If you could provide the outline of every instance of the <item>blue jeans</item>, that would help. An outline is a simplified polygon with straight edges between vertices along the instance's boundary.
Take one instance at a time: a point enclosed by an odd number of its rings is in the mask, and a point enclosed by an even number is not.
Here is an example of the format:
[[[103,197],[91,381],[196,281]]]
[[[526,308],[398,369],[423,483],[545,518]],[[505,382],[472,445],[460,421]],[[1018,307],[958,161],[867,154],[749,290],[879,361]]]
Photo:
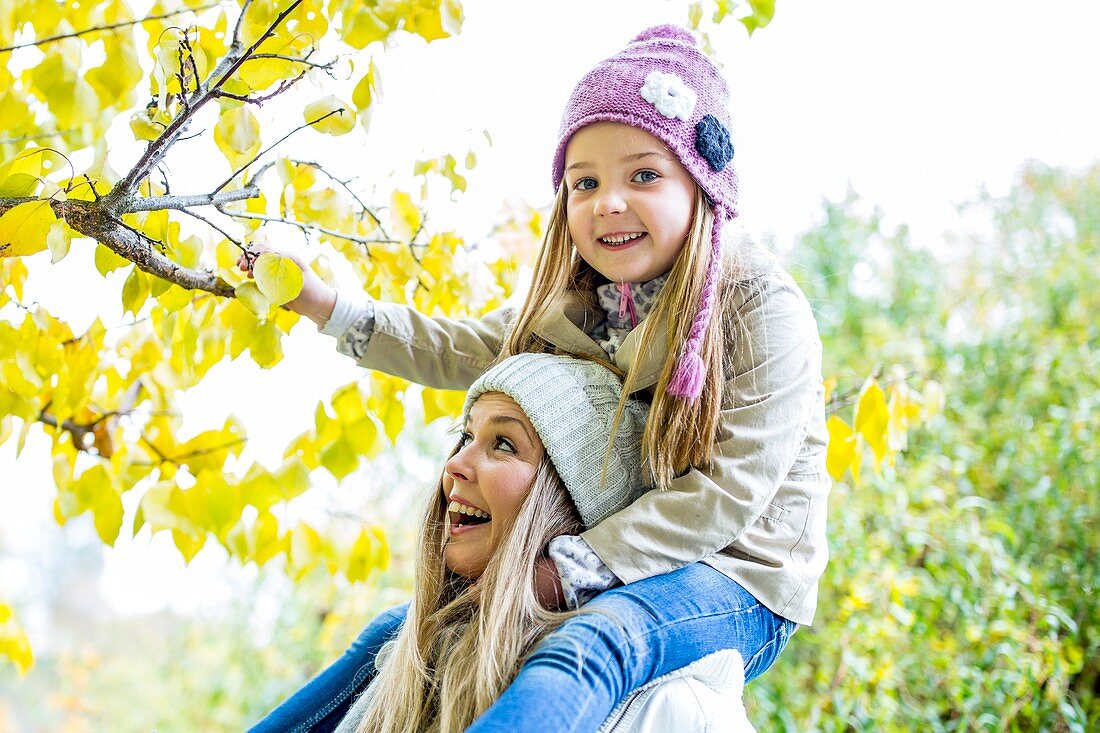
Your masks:
[[[588,612],[576,616],[542,641],[501,698],[467,730],[479,733],[525,731],[537,732],[596,731],[616,705],[634,689],[720,649],[738,649],[746,662],[746,682],[760,675],[776,660],[797,625],[769,611],[738,584],[708,566],[696,562],[679,570],[606,591],[584,607]],[[390,610],[374,621],[341,658],[259,723],[250,733],[329,733],[370,678],[377,649],[399,629],[405,606]]]

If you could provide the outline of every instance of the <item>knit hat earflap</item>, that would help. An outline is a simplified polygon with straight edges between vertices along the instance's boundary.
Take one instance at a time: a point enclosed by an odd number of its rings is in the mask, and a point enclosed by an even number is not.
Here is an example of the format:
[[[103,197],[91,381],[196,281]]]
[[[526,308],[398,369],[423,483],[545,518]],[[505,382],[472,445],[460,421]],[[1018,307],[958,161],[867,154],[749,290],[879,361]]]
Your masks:
[[[701,187],[712,204],[714,217],[709,265],[700,302],[667,392],[693,401],[699,398],[705,379],[705,368],[699,352],[711,318],[721,265],[721,232],[724,222],[737,217],[738,179],[732,162],[734,151],[730,136],[729,87],[712,61],[701,51],[691,31],[672,25],[660,25],[641,32],[620,52],[594,66],[575,87],[562,118],[551,178],[556,191],[564,178],[565,152],[571,136],[586,125],[603,121],[623,123],[645,131],[664,142]]]
[[[550,354],[521,353],[513,356],[489,368],[469,389],[463,413],[465,420],[477,398],[485,393],[498,392],[510,396],[525,413],[542,441],[546,452],[569,493],[586,528],[592,527],[603,519],[630,504],[653,484],[642,469],[641,444],[648,407],[634,398],[627,399],[618,427],[612,440],[611,431],[622,392],[622,379],[597,362]],[[608,457],[606,475],[604,471],[605,455]]]

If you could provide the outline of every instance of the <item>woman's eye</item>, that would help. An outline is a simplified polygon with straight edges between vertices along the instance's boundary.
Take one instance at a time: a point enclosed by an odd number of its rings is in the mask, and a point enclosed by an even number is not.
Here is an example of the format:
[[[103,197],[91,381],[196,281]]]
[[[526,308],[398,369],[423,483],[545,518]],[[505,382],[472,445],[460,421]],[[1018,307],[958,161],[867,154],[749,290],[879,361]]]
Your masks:
[[[574,190],[583,191],[589,191],[594,189],[597,184],[594,178],[580,178],[573,186]]]
[[[509,440],[502,437],[498,437],[496,441],[496,446],[498,450],[504,450],[508,452],[515,453],[516,451],[514,444]]]
[[[645,183],[653,181],[659,178],[659,176],[655,171],[649,170],[643,170],[636,173],[633,178],[634,182]]]
[[[464,447],[472,440],[472,436],[469,432],[463,431],[459,434],[457,449]]]

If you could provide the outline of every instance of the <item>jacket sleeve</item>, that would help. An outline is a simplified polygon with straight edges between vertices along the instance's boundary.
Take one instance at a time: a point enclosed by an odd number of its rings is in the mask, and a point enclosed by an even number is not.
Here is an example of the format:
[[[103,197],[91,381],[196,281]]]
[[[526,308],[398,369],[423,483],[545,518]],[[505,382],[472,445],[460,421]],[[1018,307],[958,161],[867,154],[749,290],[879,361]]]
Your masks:
[[[452,319],[426,316],[408,306],[375,300],[373,328],[358,361],[362,367],[382,371],[430,387],[448,389],[467,389],[495,359],[500,352],[514,318],[514,309],[506,307],[492,311],[481,318]]]
[[[720,422],[713,460],[705,469],[692,469],[674,480],[666,491],[653,490],[581,535],[624,584],[667,572],[707,557],[731,544],[760,517],[798,457],[814,412],[820,409],[821,347],[815,321],[803,294],[784,272],[741,291],[730,338]]]

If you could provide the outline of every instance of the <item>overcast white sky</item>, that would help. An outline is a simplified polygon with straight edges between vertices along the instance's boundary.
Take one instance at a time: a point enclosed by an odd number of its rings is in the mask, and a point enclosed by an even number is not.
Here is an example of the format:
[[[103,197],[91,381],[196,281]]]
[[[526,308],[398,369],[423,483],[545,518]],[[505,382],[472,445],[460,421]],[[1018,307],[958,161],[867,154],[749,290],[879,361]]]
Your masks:
[[[775,22],[751,39],[732,22],[712,37],[730,80],[743,220],[752,232],[773,234],[781,250],[818,218],[822,197],[840,198],[849,186],[887,212],[890,223],[910,223],[919,242],[935,243],[954,224],[954,205],[974,196],[983,184],[996,193],[1006,190],[1016,168],[1027,159],[1078,167],[1100,160],[1100,95],[1096,95],[1096,29],[1100,27],[1100,3],[1087,0],[1043,3],[987,0],[909,3],[859,1],[779,0]],[[578,76],[648,24],[684,21],[683,4],[654,0],[570,0],[536,3],[465,0],[466,24],[459,40],[428,45],[410,41],[379,59],[386,94],[367,141],[322,140],[311,132],[298,143],[314,158],[331,161],[334,171],[371,178],[395,168],[406,170],[412,159],[475,146],[481,157],[466,197],[440,221],[451,220],[473,237],[483,236],[505,197],[520,197],[539,207],[549,202],[549,162],[562,105]],[[272,460],[311,417],[314,402],[357,373],[305,324],[289,343],[286,362],[260,376],[245,367],[227,366],[185,400],[188,411],[220,424],[227,400],[248,427],[256,457]],[[10,556],[0,564],[0,589],[16,598],[33,593],[35,579],[25,563],[51,531],[48,443],[36,429],[17,463],[12,440],[0,448],[0,533]],[[165,604],[192,608],[230,593],[218,556],[202,557],[188,570],[171,551],[143,541],[109,552],[105,591],[120,610],[143,610]],[[80,266],[89,259],[75,251],[61,266],[32,281],[29,298],[80,324],[94,311],[118,314],[113,295],[99,304],[98,277],[80,278]],[[244,376],[257,389],[272,388],[282,396],[278,406],[240,398],[229,386]],[[204,169],[224,163],[192,154],[173,163],[176,174],[201,181]],[[125,169],[131,159],[124,126],[118,133],[116,169]],[[59,274],[80,287],[57,288]],[[480,137],[482,128],[492,133],[491,147]]]

